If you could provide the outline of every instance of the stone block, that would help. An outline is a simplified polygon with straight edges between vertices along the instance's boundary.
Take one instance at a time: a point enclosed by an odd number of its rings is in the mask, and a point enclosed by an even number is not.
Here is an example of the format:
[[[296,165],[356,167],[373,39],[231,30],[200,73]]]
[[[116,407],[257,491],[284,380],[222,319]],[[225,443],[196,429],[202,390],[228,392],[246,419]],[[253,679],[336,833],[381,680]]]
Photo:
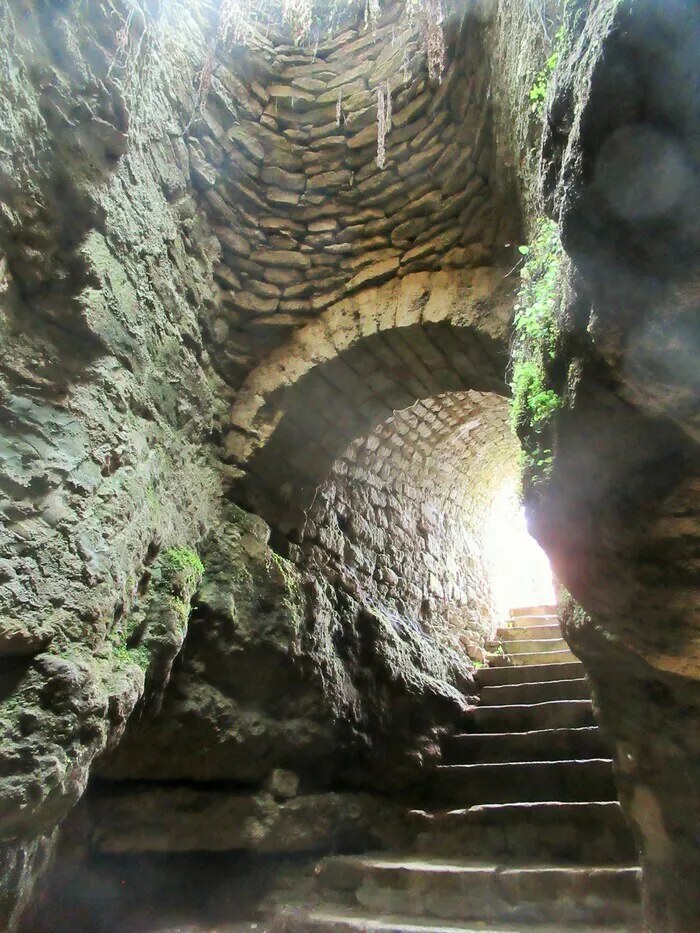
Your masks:
[[[277,799],[289,799],[295,797],[298,791],[300,780],[299,775],[292,771],[279,768],[272,771],[265,782],[265,790]]]

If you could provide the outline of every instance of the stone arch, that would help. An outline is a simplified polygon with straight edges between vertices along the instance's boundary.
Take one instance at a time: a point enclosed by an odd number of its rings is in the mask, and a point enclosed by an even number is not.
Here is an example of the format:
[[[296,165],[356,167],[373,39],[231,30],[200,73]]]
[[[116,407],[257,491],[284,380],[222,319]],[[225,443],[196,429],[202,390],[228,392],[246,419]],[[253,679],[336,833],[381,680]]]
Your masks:
[[[339,302],[251,375],[233,412],[228,452],[243,470],[232,494],[242,505],[261,515],[274,528],[275,546],[297,563],[357,592],[363,601],[382,605],[428,629],[433,617],[437,637],[481,639],[495,613],[483,540],[489,509],[500,486],[517,475],[516,445],[508,427],[507,344],[512,297],[504,271],[491,267],[465,272],[409,275]]]
[[[294,334],[291,340],[251,373],[240,390],[232,410],[231,427],[225,442],[229,461],[247,469],[255,455],[270,438],[283,417],[294,388],[305,378],[310,382],[322,374],[310,375],[317,367],[327,366],[323,378],[332,386],[335,371],[342,369],[357,388],[357,381],[345,371],[349,360],[360,367],[360,373],[349,367],[361,381],[361,342],[368,341],[378,349],[401,333],[412,337],[429,328],[441,339],[451,332],[455,342],[452,351],[436,349],[443,365],[434,367],[409,348],[398,354],[412,387],[397,385],[404,393],[402,401],[390,402],[391,390],[369,392],[369,397],[387,396],[374,416],[374,426],[390,414],[393,409],[445,391],[476,388],[475,379],[488,391],[506,392],[504,377],[507,360],[507,336],[512,307],[512,292],[504,270],[493,266],[467,270],[412,274],[346,297],[329,308],[322,316]],[[469,361],[469,346],[478,359]],[[406,403],[406,391],[414,397]],[[354,438],[347,434],[346,443]]]

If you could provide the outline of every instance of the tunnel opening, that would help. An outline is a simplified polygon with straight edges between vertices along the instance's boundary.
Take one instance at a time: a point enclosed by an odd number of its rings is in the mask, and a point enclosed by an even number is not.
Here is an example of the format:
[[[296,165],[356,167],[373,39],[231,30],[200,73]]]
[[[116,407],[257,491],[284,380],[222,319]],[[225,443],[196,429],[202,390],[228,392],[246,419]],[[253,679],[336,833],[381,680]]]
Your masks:
[[[524,508],[521,502],[519,484],[509,479],[496,493],[493,499],[485,533],[486,549],[489,557],[494,600],[499,616],[506,619],[511,610],[525,607],[554,606],[557,601],[550,562],[546,554],[529,532]]]
[[[538,549],[517,521],[518,444],[510,429],[504,353],[500,343],[473,326],[419,320],[406,326],[391,325],[368,336],[360,334],[347,348],[312,366],[299,378],[270,391],[259,406],[258,429],[265,440],[246,461],[244,477],[233,490],[237,502],[260,515],[272,527],[271,544],[304,573],[319,574],[337,586],[348,588],[362,603],[382,610],[475,660],[483,660],[485,642],[493,636],[498,620],[507,617],[510,598],[535,598],[532,586],[515,594],[502,594],[509,561],[516,561],[523,577],[528,552]],[[552,603],[551,590],[544,582],[536,597]]]

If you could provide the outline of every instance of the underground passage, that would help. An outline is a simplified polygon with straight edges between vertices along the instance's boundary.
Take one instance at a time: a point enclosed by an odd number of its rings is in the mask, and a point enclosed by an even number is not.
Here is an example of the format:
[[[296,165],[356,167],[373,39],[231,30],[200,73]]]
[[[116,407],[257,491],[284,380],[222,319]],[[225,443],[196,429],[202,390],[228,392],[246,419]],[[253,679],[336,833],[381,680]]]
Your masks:
[[[347,0],[1,0],[0,25],[0,930],[25,933],[694,933],[700,929],[700,488],[700,10],[694,0]]]

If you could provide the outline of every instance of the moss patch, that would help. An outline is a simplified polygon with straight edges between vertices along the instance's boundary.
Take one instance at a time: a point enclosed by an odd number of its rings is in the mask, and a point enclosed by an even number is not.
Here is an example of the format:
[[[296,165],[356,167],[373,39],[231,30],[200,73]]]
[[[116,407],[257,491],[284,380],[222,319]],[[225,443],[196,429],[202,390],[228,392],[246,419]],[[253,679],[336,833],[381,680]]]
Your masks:
[[[521,463],[524,482],[537,483],[545,479],[553,460],[553,440],[552,427],[554,416],[565,402],[556,385],[556,363],[561,341],[561,322],[566,302],[567,264],[556,223],[546,218],[537,221],[531,245],[520,248],[526,258],[521,271],[521,283],[515,307],[512,381],[512,425],[521,442],[523,451]]]
[[[182,627],[186,627],[189,618],[191,598],[199,587],[204,573],[204,565],[196,552],[185,546],[169,548],[164,554],[161,563],[161,583],[166,595],[172,606],[176,611]]]

